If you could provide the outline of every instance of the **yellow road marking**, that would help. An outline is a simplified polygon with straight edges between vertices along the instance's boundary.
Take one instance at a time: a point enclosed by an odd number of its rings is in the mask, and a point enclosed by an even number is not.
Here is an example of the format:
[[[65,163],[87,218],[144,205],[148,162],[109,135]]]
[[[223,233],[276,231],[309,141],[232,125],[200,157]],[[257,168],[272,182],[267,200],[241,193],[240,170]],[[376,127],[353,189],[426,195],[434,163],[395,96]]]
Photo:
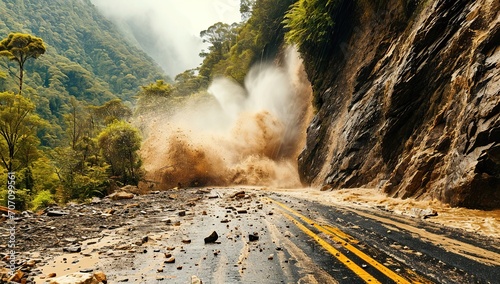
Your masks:
[[[300,229],[321,245],[324,248],[332,255],[367,283],[382,283],[377,280],[371,275],[362,268],[353,262],[343,254],[336,249],[327,242],[321,238],[316,234],[310,230],[287,213],[283,212],[281,213],[290,220]]]
[[[403,283],[407,284],[414,283],[420,283],[418,282],[411,282],[399,275],[355,247],[349,243],[355,239],[343,232],[339,229],[332,226],[326,225],[319,225],[314,221],[310,219],[296,211],[281,203],[270,198],[264,198],[278,205],[282,208],[288,211],[301,219],[305,222],[313,226],[320,231],[330,236],[334,241],[339,242],[347,249],[391,279],[397,283]]]

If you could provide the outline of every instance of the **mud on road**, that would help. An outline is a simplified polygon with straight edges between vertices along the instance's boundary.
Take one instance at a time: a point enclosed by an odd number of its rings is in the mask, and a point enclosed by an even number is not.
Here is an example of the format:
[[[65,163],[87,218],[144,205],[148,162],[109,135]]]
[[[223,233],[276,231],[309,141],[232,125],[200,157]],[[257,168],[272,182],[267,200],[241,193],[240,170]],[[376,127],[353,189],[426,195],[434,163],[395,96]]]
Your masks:
[[[90,272],[101,271],[106,274],[108,283],[126,282],[133,283],[189,283],[203,278],[205,283],[228,283],[232,281],[242,283],[279,283],[292,276],[284,276],[283,273],[294,274],[293,270],[286,272],[279,263],[289,263],[276,239],[275,225],[264,221],[264,215],[272,218],[273,210],[261,203],[258,191],[240,188],[226,189],[209,189],[187,189],[156,192],[144,195],[136,195],[131,198],[115,200],[110,198],[96,199],[87,204],[72,204],[63,208],[53,208],[41,215],[25,213],[16,218],[16,266],[23,272],[22,277],[28,283],[47,283],[61,276],[76,272]],[[2,254],[3,261],[0,265],[6,267],[9,260],[7,254]],[[214,232],[218,235],[215,240],[204,241]],[[324,273],[316,273],[320,279],[322,274],[331,282],[331,277]],[[5,275],[9,272],[5,267],[1,272]],[[2,225],[6,231],[6,221]],[[2,250],[7,250],[4,244]]]
[[[415,283],[489,283],[500,276],[498,271],[500,255],[497,237],[486,237],[434,223],[425,218],[437,218],[433,211],[416,211],[431,215],[427,217],[409,217],[378,206],[367,206],[358,203],[320,202],[288,192],[243,188],[199,188],[177,189],[140,195],[123,193],[83,204],[71,204],[63,208],[53,208],[41,214],[24,213],[16,218],[16,265],[19,273],[17,283],[63,283],[59,277],[78,272],[91,274],[101,272],[106,275],[107,283],[287,283],[396,283]],[[6,267],[9,261],[6,245],[2,244],[0,267]],[[2,238],[8,235],[7,222],[1,222]],[[10,270],[2,268],[3,278]],[[310,197],[317,197],[314,191]]]

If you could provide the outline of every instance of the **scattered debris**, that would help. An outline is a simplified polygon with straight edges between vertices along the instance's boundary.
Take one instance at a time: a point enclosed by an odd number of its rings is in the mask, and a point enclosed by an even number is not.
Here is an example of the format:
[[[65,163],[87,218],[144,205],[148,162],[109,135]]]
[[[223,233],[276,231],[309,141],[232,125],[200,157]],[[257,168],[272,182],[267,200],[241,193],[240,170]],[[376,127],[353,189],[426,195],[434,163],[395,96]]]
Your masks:
[[[69,214],[68,212],[52,210],[47,210],[46,215],[50,217],[57,217],[64,216]]]
[[[117,200],[132,199],[136,196],[132,193],[121,191],[120,192],[116,192],[110,195],[108,195],[108,199],[109,198],[112,200]]]
[[[254,242],[252,241],[257,241],[259,240],[259,236],[255,233],[253,234],[249,234],[249,241]]]
[[[218,235],[216,231],[213,231],[208,237],[204,238],[204,242],[205,244],[210,243],[215,243],[217,240],[219,236]]]
[[[78,273],[73,273],[56,278],[50,281],[50,284],[94,284],[107,283],[107,279],[106,275],[102,272],[97,272],[93,274],[89,273],[85,273],[77,272]]]
[[[192,277],[191,275],[191,284],[203,284],[203,283],[200,278],[196,277],[198,276],[193,275]]]
[[[73,253],[77,253],[81,252],[81,246],[73,246],[69,247],[65,247],[63,248],[63,252]]]
[[[239,191],[237,192],[232,195],[231,194],[231,198],[235,199],[233,198],[235,198],[239,199],[244,198],[246,194],[245,195],[245,191]]]
[[[175,257],[171,257],[167,258],[164,262],[165,263],[170,263],[168,264],[172,263],[175,263]]]

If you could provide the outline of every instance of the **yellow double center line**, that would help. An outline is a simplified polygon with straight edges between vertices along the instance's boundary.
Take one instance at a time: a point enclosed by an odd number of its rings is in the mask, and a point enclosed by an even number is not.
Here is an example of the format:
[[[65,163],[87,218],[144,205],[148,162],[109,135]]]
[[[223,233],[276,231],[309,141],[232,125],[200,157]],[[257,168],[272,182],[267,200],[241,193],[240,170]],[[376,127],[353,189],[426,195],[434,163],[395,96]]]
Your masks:
[[[319,225],[314,221],[281,203],[265,196],[263,199],[271,202],[301,219],[306,223],[309,224],[321,232],[329,236],[334,241],[343,245],[348,250],[356,255],[370,265],[397,283],[419,283],[417,282],[411,282],[394,272],[349,243],[354,239],[337,228],[327,225]],[[367,283],[380,283],[376,278],[371,275],[362,268],[353,262],[346,256],[294,218],[283,211],[283,215],[290,220],[300,229],[312,238],[342,263],[356,274]]]

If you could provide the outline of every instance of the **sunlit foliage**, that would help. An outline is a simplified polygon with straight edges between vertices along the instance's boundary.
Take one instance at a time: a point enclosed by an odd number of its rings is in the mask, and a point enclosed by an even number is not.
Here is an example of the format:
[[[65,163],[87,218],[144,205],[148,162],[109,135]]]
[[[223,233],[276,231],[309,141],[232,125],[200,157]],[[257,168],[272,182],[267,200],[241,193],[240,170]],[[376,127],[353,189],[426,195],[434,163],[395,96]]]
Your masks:
[[[284,38],[289,42],[297,45],[301,49],[308,48],[314,45],[327,43],[330,38],[335,23],[331,16],[331,12],[339,2],[336,0],[299,0],[291,6],[290,10],[287,13],[283,22],[287,31]]]
[[[19,80],[19,94],[22,94],[22,89],[24,73],[24,66],[27,60],[31,58],[36,59],[41,55],[45,53],[46,49],[42,39],[37,37],[32,36],[28,34],[18,33],[10,33],[7,38],[3,39],[0,43],[0,56],[7,57],[8,59],[17,63],[19,67],[19,75],[16,76]]]
[[[125,121],[116,121],[103,130],[98,137],[98,144],[101,152],[107,163],[110,165],[112,174],[118,178],[123,184],[133,184],[137,185],[142,175],[141,168],[141,160],[138,153],[141,145],[141,137],[138,130]]]

